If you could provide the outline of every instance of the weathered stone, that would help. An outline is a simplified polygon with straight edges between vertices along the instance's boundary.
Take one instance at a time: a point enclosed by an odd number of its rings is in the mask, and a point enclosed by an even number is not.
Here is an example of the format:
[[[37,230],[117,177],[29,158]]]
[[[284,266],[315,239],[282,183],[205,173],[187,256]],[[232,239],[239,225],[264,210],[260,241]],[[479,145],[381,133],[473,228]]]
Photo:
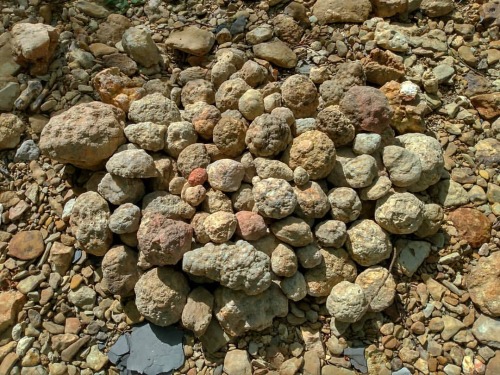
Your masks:
[[[500,317],[500,292],[497,287],[498,280],[500,276],[500,252],[496,251],[487,257],[481,257],[476,265],[472,267],[469,273],[466,277],[466,283],[472,300],[481,310],[485,314],[495,317]]]
[[[449,220],[451,220],[456,228],[460,237],[468,242],[472,247],[477,248],[489,241],[491,234],[492,223],[485,215],[476,209],[472,208],[458,208],[449,215]]]
[[[45,248],[41,231],[36,230],[30,231],[24,231],[16,233],[9,242],[9,246],[8,255],[23,260],[29,260],[38,258],[43,252]]]

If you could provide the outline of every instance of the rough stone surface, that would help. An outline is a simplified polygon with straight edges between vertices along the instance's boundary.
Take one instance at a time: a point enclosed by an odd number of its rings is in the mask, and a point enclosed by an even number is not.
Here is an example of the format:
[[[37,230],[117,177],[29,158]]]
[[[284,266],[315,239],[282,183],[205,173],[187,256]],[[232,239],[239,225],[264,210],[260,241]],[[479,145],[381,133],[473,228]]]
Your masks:
[[[211,49],[215,42],[215,36],[210,31],[204,30],[194,26],[189,26],[183,30],[172,32],[165,42],[166,45],[172,48],[197,56],[202,56],[208,53]]]
[[[125,246],[114,246],[104,256],[101,264],[103,276],[103,282],[108,290],[113,294],[122,296],[126,296],[132,293],[139,278],[139,273],[137,267],[137,263],[138,257],[136,252]]]
[[[424,203],[411,193],[395,193],[378,201],[375,213],[375,221],[384,229],[391,233],[398,234],[409,234],[417,231],[423,221],[423,215]]]
[[[261,181],[255,184],[252,190],[253,197],[255,201],[255,205],[258,211],[262,216],[277,219],[281,219],[293,213],[297,204],[297,199],[292,188],[288,182],[282,179],[268,178]]]
[[[13,114],[9,113],[2,113],[0,116],[0,150],[15,148],[20,142],[21,136],[25,129],[25,125],[19,117]]]
[[[182,313],[182,325],[194,332],[197,337],[202,336],[207,330],[212,318],[212,312],[214,301],[214,297],[209,291],[202,287],[197,287],[188,294],[187,301]]]
[[[450,213],[449,218],[456,228],[461,238],[465,239],[472,247],[477,248],[490,240],[492,224],[490,221],[485,215],[476,209],[472,208],[459,208]]]
[[[13,236],[9,243],[8,255],[16,258],[22,260],[29,260],[38,258],[44,251],[45,247],[43,240],[43,237],[41,232],[37,230],[30,231],[19,232]]]
[[[476,265],[472,267],[466,278],[466,283],[472,300],[480,309],[483,313],[493,317],[497,317],[500,316],[500,298],[499,291],[496,285],[500,276],[500,252],[496,251],[487,257],[481,257]]]
[[[368,307],[368,302],[362,288],[357,284],[346,281],[342,281],[333,287],[331,292],[327,299],[326,307],[331,315],[335,317],[336,320],[343,322],[352,323],[358,321],[366,311]]]
[[[374,265],[390,257],[392,248],[388,234],[374,221],[366,219],[354,222],[347,231],[347,237],[346,246],[352,258],[359,264],[366,267]]]

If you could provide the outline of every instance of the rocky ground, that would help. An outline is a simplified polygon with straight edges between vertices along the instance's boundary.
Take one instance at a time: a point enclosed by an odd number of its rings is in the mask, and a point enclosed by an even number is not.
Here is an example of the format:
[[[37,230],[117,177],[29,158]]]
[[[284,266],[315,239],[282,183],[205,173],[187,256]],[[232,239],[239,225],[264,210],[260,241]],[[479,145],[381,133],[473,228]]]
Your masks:
[[[269,374],[292,375],[405,374],[500,375],[500,78],[500,1],[405,0],[229,1],[84,1],[2,0],[1,5],[0,68],[0,374],[157,374],[161,370],[122,368],[108,351],[123,334],[142,322],[183,329],[182,366],[167,363],[162,371],[177,374]]]

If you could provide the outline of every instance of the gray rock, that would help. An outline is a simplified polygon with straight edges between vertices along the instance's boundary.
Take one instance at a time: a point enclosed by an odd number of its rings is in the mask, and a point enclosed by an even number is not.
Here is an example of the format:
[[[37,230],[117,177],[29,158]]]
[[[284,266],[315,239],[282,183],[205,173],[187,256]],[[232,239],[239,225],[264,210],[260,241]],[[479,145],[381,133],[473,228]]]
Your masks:
[[[393,277],[388,270],[380,266],[372,266],[360,273],[356,279],[355,283],[361,287],[369,304],[368,311],[379,312],[384,310],[393,304],[396,291],[396,284]],[[383,284],[383,282],[386,277],[388,278]]]
[[[428,237],[433,235],[437,233],[441,226],[444,216],[444,212],[441,206],[432,203],[430,204],[425,204],[423,210],[423,218],[422,223],[416,232],[413,233],[419,237]]]
[[[144,123],[131,124],[125,127],[124,133],[128,140],[133,143],[138,145],[142,149],[150,151],[159,151],[164,148],[165,138],[167,127],[163,125],[159,125],[152,122],[142,122]]]
[[[81,285],[76,290],[71,290],[68,294],[68,301],[74,305],[84,310],[91,310],[94,306],[96,297],[96,293],[91,287]]]
[[[175,103],[161,94],[162,93],[153,93],[132,102],[130,106],[128,115],[129,119],[137,123],[147,122],[151,122],[162,125],[168,125],[173,122],[181,121],[181,115]]]
[[[389,192],[392,187],[391,181],[388,177],[384,176],[379,176],[381,177],[376,178],[373,183],[369,186],[360,190],[359,193],[361,200],[377,200],[383,197]]]
[[[355,188],[361,188],[366,187],[370,185],[377,175],[377,167],[376,160],[372,156],[368,155],[360,155],[346,162],[344,166],[344,171],[346,180],[350,187]]]
[[[384,198],[378,201],[375,212],[375,221],[384,229],[391,233],[398,234],[409,234],[417,231],[423,221],[423,215],[424,203],[411,193],[395,193]]]
[[[33,140],[25,140],[21,145],[16,151],[16,153],[14,159],[15,162],[27,161],[36,160],[40,155],[40,150],[36,144]]]
[[[283,279],[280,284],[281,290],[285,294],[287,298],[293,301],[299,301],[306,297],[307,293],[307,284],[304,275],[300,272],[295,272],[293,276]]]
[[[212,319],[212,310],[214,301],[214,297],[209,291],[202,287],[198,287],[193,289],[188,296],[187,301],[182,313],[182,323],[184,327],[194,332],[197,337],[202,336],[206,331]]]
[[[314,233],[319,245],[329,247],[339,248],[343,246],[346,240],[347,236],[347,230],[346,225],[344,222],[337,220],[328,220],[318,223],[315,228]]]
[[[500,319],[492,318],[485,315],[481,314],[474,324],[472,328],[472,332],[476,339],[483,344],[490,346],[497,349],[500,349],[500,343],[499,339],[500,335]]]
[[[283,179],[287,181],[290,181],[294,179],[294,172],[284,163],[278,160],[274,160],[256,157],[253,162],[256,169],[257,174],[261,179],[272,178],[276,178]]]
[[[368,302],[362,288],[358,285],[347,281],[343,281],[334,286],[330,294],[327,299],[326,307],[330,314],[338,321],[349,323],[353,323],[359,320],[364,314],[368,308]]]
[[[109,227],[112,232],[118,234],[132,233],[137,231],[139,227],[140,222],[141,214],[140,208],[130,203],[126,203],[119,206],[111,215],[109,219]]]
[[[158,173],[155,166],[153,158],[145,151],[141,149],[135,150],[126,150],[116,153],[110,158],[106,164],[106,170],[110,173],[122,177],[131,179],[138,178],[147,178],[156,177]]]
[[[158,49],[152,38],[150,33],[142,27],[131,27],[125,31],[122,37],[122,46],[126,53],[135,61],[144,67],[148,68],[160,63],[162,59]]]
[[[438,202],[446,208],[464,205],[469,202],[469,197],[466,190],[462,186],[462,185],[452,180],[444,180],[439,182],[437,186],[438,194]]]
[[[392,249],[392,246],[388,234],[374,221],[366,219],[354,222],[348,230],[347,233],[347,237],[346,246],[352,258],[359,264],[366,267],[374,265],[390,257]]]
[[[359,216],[361,212],[362,205],[360,200],[355,190],[347,187],[342,187],[338,188],[335,188],[330,191],[328,195],[328,199],[330,203],[332,211],[332,215],[333,219],[341,221],[347,223],[356,220]]]
[[[221,159],[209,164],[207,168],[208,181],[213,188],[225,192],[234,192],[238,190],[245,175],[245,169],[242,163],[229,159]]]
[[[268,178],[269,179],[264,179],[254,184],[252,191],[253,196],[258,213],[265,217],[268,217],[276,219],[281,219],[293,213],[297,204],[297,199],[291,186],[288,182],[282,179]]]
[[[145,190],[144,184],[141,179],[133,178],[125,178],[107,173],[101,180],[98,186],[98,191],[106,200],[115,205],[120,205],[126,203],[134,203],[140,200],[144,194]]]
[[[273,284],[269,288],[257,295],[248,295],[241,291],[236,291],[226,288],[218,288],[215,292],[215,305],[214,312],[217,319],[225,331],[229,334],[234,336],[243,334],[251,330],[261,331],[271,326],[275,317],[285,317],[288,313],[288,301],[277,285]]]
[[[157,191],[152,193],[145,195],[142,202],[142,212],[144,216],[147,213],[158,213],[170,219],[191,219],[197,210],[182,200],[179,196],[163,191]]]
[[[198,137],[197,136],[194,126],[190,122],[186,121],[172,122],[168,127],[167,134],[165,142],[165,149],[168,153],[170,155],[174,157],[178,157],[181,152],[187,147],[192,144],[196,143]]]
[[[297,258],[303,268],[313,268],[320,265],[323,260],[323,258],[320,247],[313,243],[313,244],[295,250]]]
[[[285,277],[291,277],[297,272],[298,266],[298,261],[293,249],[289,246],[281,243],[279,243],[272,252],[271,257],[271,268],[274,274],[278,276]]]
[[[389,173],[391,181],[395,186],[402,187],[407,187],[416,183],[420,178],[422,172],[422,168],[419,157],[417,155],[410,151],[398,146],[393,146],[389,145],[384,148],[383,153],[383,162]]]
[[[381,142],[381,135],[374,133],[360,133],[355,136],[353,147],[353,152],[359,155],[366,154],[372,154],[380,148]]]
[[[431,248],[431,244],[427,242],[423,241],[416,241],[400,239],[395,242],[395,246],[399,254],[397,259],[396,266],[399,270],[407,276],[412,276],[425,259],[430,254]]]
[[[12,81],[3,82],[2,83],[0,79],[0,111],[4,111],[8,112],[12,111],[14,104],[15,100],[19,97],[20,91],[20,86],[18,82],[10,82]],[[2,60],[2,64],[4,63]]]
[[[268,256],[263,253],[258,251],[246,241],[240,240],[234,244],[226,243],[220,245],[206,244],[204,247],[193,250],[184,254],[182,267],[185,272],[197,276],[202,276],[217,281],[222,285],[235,290],[242,290],[249,295],[253,295],[261,293],[269,287],[271,283],[270,260]]]
[[[263,43],[259,43],[253,46],[253,52],[257,57],[270,62],[280,67],[289,69],[293,68],[297,65],[298,59],[296,54],[284,43],[280,39],[275,39],[275,40]]]
[[[445,15],[449,13],[454,10],[455,6],[453,0],[423,0],[420,5],[420,9],[424,11],[427,16],[432,17],[440,17]]]
[[[185,305],[189,291],[189,285],[184,275],[169,267],[154,268],[142,275],[134,288],[136,296],[136,305],[138,310],[146,319],[155,324],[164,327],[175,323],[181,319],[182,311]]]

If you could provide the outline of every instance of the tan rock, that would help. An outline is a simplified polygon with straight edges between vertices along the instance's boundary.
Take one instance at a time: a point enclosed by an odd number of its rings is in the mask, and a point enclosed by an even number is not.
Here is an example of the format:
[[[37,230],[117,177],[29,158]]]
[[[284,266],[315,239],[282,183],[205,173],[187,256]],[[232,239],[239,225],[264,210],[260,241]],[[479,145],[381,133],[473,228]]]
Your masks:
[[[10,240],[9,244],[9,248],[8,255],[12,256],[18,259],[24,260],[28,260],[35,259],[41,255],[44,251],[45,247],[43,240],[42,234],[39,230],[29,231],[19,232]]]
[[[170,34],[170,35],[164,43],[169,47],[197,56],[202,56],[207,54],[213,46],[215,42],[215,37],[213,33],[194,26],[190,26],[180,31],[176,31]]]
[[[0,333],[4,331],[9,327],[17,323],[17,315],[20,311],[24,305],[26,301],[26,297],[22,293],[15,291],[0,292]]]

